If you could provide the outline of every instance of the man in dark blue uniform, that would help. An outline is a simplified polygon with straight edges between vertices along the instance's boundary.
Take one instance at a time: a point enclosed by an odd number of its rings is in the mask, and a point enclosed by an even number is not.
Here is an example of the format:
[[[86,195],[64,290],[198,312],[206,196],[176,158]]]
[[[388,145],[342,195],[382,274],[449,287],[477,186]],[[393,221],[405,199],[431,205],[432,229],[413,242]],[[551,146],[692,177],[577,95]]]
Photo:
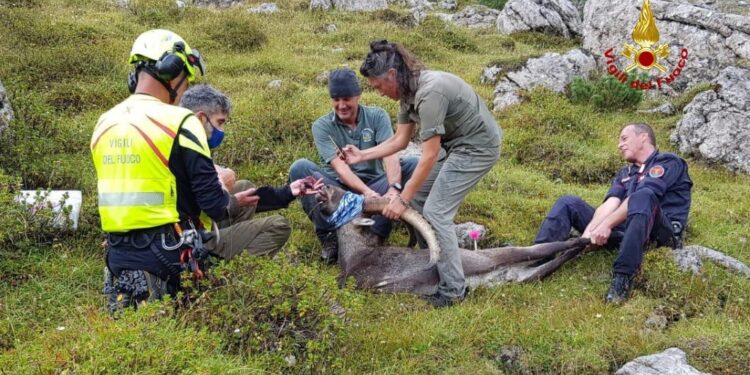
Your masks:
[[[555,204],[543,222],[534,243],[542,243],[565,240],[569,237],[570,229],[574,228],[596,245],[610,247],[619,246],[619,253],[614,263],[612,283],[606,297],[607,302],[623,302],[628,299],[634,276],[640,268],[645,247],[649,240],[655,240],[659,246],[678,246],[683,230],[686,226],[691,200],[692,182],[688,174],[688,167],[685,161],[675,154],[657,152],[654,132],[650,126],[642,123],[628,124],[621,130],[618,148],[629,165],[621,169],[615,177],[603,203],[596,210],[577,196],[562,196]]]

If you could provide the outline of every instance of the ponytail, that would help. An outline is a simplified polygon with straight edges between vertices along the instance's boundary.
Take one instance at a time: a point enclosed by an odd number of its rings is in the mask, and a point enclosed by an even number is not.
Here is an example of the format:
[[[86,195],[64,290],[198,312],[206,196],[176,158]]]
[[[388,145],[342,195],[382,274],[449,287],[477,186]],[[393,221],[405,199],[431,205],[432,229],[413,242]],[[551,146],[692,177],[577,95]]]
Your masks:
[[[370,51],[366,57],[360,68],[360,73],[365,77],[379,78],[383,76],[392,68],[396,70],[396,75],[399,86],[399,92],[401,99],[413,96],[416,91],[416,86],[413,82],[412,78],[417,77],[425,68],[423,64],[417,60],[413,54],[399,43],[392,43],[385,40],[377,40],[370,43]]]

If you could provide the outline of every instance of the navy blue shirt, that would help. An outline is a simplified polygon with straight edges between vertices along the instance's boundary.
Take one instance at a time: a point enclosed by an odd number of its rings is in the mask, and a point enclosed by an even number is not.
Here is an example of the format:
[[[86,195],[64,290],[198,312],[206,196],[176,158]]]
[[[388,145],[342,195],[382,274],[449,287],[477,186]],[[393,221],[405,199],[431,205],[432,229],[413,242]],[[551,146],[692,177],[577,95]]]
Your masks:
[[[189,148],[181,146],[176,138],[170,156],[169,168],[176,178],[177,200],[177,210],[180,216],[180,220],[192,219],[195,224],[199,223],[199,217],[201,210],[214,220],[219,221],[228,216],[229,195],[221,186],[212,159],[205,156]],[[189,131],[181,126],[178,133],[187,137],[199,144],[197,138]]]
[[[687,223],[687,219],[691,202],[691,188],[693,184],[689,176],[687,163],[677,155],[670,153],[653,152],[642,166],[632,164],[623,168],[617,173],[605,198],[614,197],[624,200],[635,192],[641,189],[649,189],[656,195],[663,213],[672,221],[678,221],[685,227]]]

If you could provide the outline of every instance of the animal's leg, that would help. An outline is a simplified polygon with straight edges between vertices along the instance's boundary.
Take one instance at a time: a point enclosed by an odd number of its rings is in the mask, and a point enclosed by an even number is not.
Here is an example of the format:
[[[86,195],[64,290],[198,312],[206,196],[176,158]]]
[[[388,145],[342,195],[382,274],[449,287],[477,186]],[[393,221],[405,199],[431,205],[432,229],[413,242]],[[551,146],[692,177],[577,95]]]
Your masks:
[[[579,254],[585,247],[579,247],[568,250],[551,260],[536,267],[531,267],[529,273],[526,273],[517,281],[522,282],[537,281],[542,279],[549,275],[565,263]]]
[[[582,249],[590,244],[590,240],[586,238],[578,238],[565,241],[546,243],[525,247],[512,247],[481,250],[478,253],[485,254],[493,259],[499,264],[511,264],[547,258],[553,256],[558,253],[574,248]]]

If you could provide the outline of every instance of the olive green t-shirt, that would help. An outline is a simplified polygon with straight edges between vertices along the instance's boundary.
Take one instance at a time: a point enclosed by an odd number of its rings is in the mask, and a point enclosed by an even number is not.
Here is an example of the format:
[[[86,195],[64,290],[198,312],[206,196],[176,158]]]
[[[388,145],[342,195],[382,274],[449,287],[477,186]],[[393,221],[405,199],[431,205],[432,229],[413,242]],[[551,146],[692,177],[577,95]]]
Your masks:
[[[354,130],[339,120],[333,111],[317,119],[312,126],[314,140],[324,171],[332,176],[338,176],[329,163],[336,157],[336,148],[329,137],[333,138],[338,146],[343,148],[346,144],[351,144],[362,150],[373,147],[387,140],[393,135],[393,131],[390,118],[384,109],[377,107],[360,105],[357,117],[357,126]],[[351,170],[366,183],[384,173],[384,169],[381,160],[377,159],[350,165]]]
[[[458,149],[466,151],[500,146],[502,131],[483,101],[465,81],[450,73],[426,70],[422,71],[417,81],[417,89],[413,98],[402,99],[400,103],[400,110],[398,117],[398,124],[415,123],[420,124],[419,139],[423,141],[440,134],[442,147],[448,152]]]

